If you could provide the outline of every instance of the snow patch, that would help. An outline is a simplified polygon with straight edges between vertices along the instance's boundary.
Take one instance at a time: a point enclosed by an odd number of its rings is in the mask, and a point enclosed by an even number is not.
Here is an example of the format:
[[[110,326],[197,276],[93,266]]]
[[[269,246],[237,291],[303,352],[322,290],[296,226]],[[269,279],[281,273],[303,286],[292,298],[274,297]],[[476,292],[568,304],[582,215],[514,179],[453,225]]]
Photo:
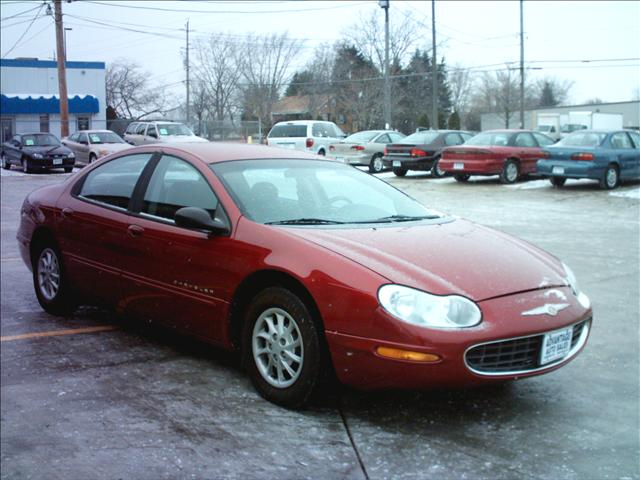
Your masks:
[[[620,190],[609,192],[609,195],[617,197],[634,199],[636,200],[640,200],[640,186],[635,188]]]

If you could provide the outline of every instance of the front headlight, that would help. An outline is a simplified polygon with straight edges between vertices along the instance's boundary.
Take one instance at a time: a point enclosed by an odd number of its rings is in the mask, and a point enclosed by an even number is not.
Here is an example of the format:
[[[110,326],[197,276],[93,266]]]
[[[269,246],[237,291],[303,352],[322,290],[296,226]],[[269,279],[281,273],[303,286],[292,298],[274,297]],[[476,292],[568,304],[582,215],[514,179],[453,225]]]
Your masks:
[[[378,292],[378,299],[381,306],[390,314],[396,318],[410,324],[430,328],[441,328],[446,329],[471,327],[480,323],[482,318],[481,309],[472,301],[459,295],[438,296],[404,286],[391,284],[382,286]]]
[[[32,158],[37,159],[42,159],[43,157],[43,155],[38,153],[34,153],[30,156],[32,156]]]
[[[98,157],[100,157],[105,156],[109,154],[109,151],[105,149],[100,149],[98,152]]]
[[[573,294],[577,297],[578,302],[587,310],[590,306],[590,300],[587,295],[582,292],[581,291],[574,273],[566,264],[562,263],[564,269],[567,277],[566,278],[567,282],[572,290]]]

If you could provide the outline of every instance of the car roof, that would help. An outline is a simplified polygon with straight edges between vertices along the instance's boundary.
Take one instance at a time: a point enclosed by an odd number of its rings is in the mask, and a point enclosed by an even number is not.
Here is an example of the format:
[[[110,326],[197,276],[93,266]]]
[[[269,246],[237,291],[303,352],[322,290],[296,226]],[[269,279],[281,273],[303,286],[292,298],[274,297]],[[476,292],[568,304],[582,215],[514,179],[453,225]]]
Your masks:
[[[105,129],[91,129],[89,130],[79,130],[73,133],[116,133],[112,131]]]
[[[252,144],[240,144],[217,142],[184,142],[176,143],[168,142],[161,145],[153,145],[136,147],[135,149],[149,151],[149,149],[160,150],[168,154],[172,153],[178,155],[182,152],[196,156],[205,163],[209,164],[240,160],[292,159],[320,160],[333,161],[327,158],[291,149],[285,149],[268,146]],[[134,149],[126,150],[129,154],[134,153]]]

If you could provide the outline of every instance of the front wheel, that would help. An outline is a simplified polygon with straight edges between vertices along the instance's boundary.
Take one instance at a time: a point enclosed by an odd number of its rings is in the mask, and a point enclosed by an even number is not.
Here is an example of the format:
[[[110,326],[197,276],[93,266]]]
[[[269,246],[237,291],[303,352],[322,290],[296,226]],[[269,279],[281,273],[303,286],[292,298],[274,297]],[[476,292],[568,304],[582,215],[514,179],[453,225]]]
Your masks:
[[[519,167],[517,162],[513,160],[507,160],[504,165],[500,174],[500,182],[504,184],[511,184],[515,183],[518,179],[520,174]]]
[[[66,173],[71,173],[73,169],[73,167],[64,167],[65,174]]]
[[[89,164],[90,164],[96,161],[97,158],[95,154],[91,153],[89,156]]]
[[[22,165],[22,169],[24,173],[31,173],[33,170],[27,158],[23,158],[21,163]]]
[[[382,154],[377,154],[372,157],[372,158],[369,165],[369,172],[372,173],[380,173],[384,168],[384,164],[382,158]]]
[[[2,168],[8,170],[11,168],[10,164],[4,152],[0,154],[0,159]]]
[[[34,257],[33,276],[33,281],[36,294],[38,301],[43,309],[48,313],[55,315],[66,315],[73,312],[75,303],[73,297],[70,287],[66,281],[64,268],[62,264],[60,252],[54,244],[46,244],[36,250]]]
[[[458,182],[462,183],[466,183],[470,179],[470,175],[468,174],[456,174],[455,176],[454,174],[454,179]]]
[[[263,397],[272,402],[290,408],[300,407],[307,401],[318,383],[321,373],[322,355],[319,331],[305,303],[291,291],[281,287],[271,287],[262,291],[253,300],[246,311],[243,333],[242,354],[244,363],[255,388]]]
[[[395,175],[399,177],[403,177],[406,176],[407,172],[407,169],[403,168],[396,167],[392,168],[392,170]]]
[[[614,165],[609,165],[605,170],[602,176],[599,181],[600,187],[603,189],[611,190],[617,187],[619,183],[619,175],[618,168]]]
[[[567,179],[562,177],[550,177],[549,179],[551,184],[555,187],[559,188],[565,185]]]

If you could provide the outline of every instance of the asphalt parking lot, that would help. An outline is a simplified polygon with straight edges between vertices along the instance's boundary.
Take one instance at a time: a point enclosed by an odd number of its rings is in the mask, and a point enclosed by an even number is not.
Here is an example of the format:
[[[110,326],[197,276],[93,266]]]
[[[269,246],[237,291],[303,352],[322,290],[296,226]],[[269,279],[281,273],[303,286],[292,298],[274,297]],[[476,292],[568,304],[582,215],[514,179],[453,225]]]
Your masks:
[[[613,192],[600,191],[595,182],[569,182],[564,189],[553,189],[546,181],[536,180],[503,187],[494,176],[461,185],[449,178],[435,180],[426,175],[412,175],[401,179],[387,173],[380,176],[436,210],[460,216],[523,238],[562,258],[575,272],[594,309],[593,331],[585,350],[572,363],[554,373],[501,386],[477,389],[397,392],[364,392],[335,388],[303,411],[291,411],[272,405],[257,395],[233,356],[145,324],[124,322],[111,312],[84,307],[72,318],[53,317],[42,312],[33,293],[30,273],[20,260],[15,239],[20,205],[25,195],[37,187],[65,180],[68,174],[26,174],[1,172],[1,478],[96,479],[252,478],[489,479],[640,479],[640,182],[630,183]]]

